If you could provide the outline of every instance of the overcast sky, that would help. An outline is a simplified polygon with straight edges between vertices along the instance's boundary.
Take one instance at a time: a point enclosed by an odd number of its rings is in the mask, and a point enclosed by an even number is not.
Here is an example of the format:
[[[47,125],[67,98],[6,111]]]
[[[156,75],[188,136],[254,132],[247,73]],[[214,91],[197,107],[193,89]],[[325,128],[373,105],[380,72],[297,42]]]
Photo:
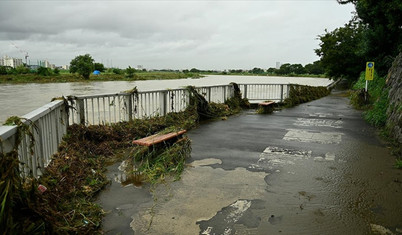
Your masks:
[[[47,60],[56,65],[67,65],[76,55],[90,54],[95,60],[105,65],[123,68],[140,65],[150,69],[154,68],[159,69],[169,68],[174,69],[196,68],[203,69],[251,69],[255,67],[267,68],[274,67],[276,62],[307,64],[319,59],[313,51],[320,45],[316,35],[323,34],[325,29],[332,30],[348,22],[352,18],[353,5],[340,5],[334,0],[300,0],[286,1],[282,0],[238,1],[98,1],[30,1],[0,0],[0,56],[6,55],[23,59],[27,51],[31,64],[35,64],[38,59]]]

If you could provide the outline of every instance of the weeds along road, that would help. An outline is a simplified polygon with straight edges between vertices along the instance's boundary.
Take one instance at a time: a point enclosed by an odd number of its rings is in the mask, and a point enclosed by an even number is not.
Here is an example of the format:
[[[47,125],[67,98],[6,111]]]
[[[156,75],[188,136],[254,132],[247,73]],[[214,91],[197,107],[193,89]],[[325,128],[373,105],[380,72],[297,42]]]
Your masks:
[[[252,110],[230,118],[226,121],[216,121],[203,124],[197,129],[190,131],[188,135],[192,141],[192,156],[181,180],[159,186],[150,193],[148,188],[122,187],[115,183],[101,195],[101,204],[108,213],[105,218],[104,229],[105,233],[166,234],[363,234],[392,232],[396,234],[401,233],[402,223],[400,216],[402,212],[402,183],[401,171],[394,168],[395,161],[384,144],[376,136],[375,129],[369,126],[362,120],[360,112],[355,110],[348,105],[348,99],[340,92],[334,92],[330,96],[292,108],[276,112],[270,115],[258,115]]]

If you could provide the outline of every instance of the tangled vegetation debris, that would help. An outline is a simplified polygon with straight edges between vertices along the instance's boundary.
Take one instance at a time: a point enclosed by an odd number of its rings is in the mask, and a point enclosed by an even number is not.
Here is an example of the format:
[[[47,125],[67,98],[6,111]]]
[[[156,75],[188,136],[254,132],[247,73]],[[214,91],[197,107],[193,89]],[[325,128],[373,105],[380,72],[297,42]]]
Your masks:
[[[290,85],[289,96],[289,97],[285,99],[284,104],[285,102],[285,107],[292,107],[302,103],[305,103],[326,96],[330,94],[330,90],[329,90],[325,87],[317,87],[301,85]]]
[[[17,147],[20,143],[18,138],[14,150],[5,154],[0,152],[0,185],[1,195],[0,234],[87,234],[100,233],[101,223],[104,212],[100,206],[94,203],[96,195],[109,183],[105,173],[107,166],[125,157],[128,149],[133,149],[129,155],[133,166],[132,171],[133,175],[139,175],[141,180],[154,184],[162,181],[166,176],[172,175],[178,180],[184,168],[185,160],[190,154],[192,144],[188,138],[184,138],[171,145],[155,149],[145,149],[132,146],[132,140],[142,138],[160,132],[182,129],[190,130],[198,125],[198,121],[230,115],[240,111],[242,105],[248,104],[242,99],[240,93],[225,104],[212,104],[207,102],[193,89],[191,104],[184,112],[170,113],[165,116],[139,120],[139,119],[107,125],[95,125],[91,126],[77,125],[70,126],[59,147],[58,153],[53,156],[52,160],[39,179],[22,179],[20,174]],[[17,129],[27,135],[28,129],[18,119],[14,118],[9,124],[20,124]]]

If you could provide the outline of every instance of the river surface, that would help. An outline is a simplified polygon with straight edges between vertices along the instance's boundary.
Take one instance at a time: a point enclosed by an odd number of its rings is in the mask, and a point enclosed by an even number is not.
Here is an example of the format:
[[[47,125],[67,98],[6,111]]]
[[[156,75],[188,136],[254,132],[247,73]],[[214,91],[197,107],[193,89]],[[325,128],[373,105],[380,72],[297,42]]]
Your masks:
[[[232,82],[241,83],[263,83],[286,84],[290,83],[317,86],[325,86],[332,82],[328,79],[323,78],[293,77],[276,77],[254,76],[236,76],[211,75],[198,79],[157,80],[135,81],[118,81],[96,82],[60,83],[34,84],[0,84],[0,123],[3,123],[9,116],[22,116],[50,102],[52,98],[56,97],[72,95],[89,95],[111,93],[116,93],[137,87],[139,91],[143,91],[180,88],[188,85],[199,86],[226,85]]]

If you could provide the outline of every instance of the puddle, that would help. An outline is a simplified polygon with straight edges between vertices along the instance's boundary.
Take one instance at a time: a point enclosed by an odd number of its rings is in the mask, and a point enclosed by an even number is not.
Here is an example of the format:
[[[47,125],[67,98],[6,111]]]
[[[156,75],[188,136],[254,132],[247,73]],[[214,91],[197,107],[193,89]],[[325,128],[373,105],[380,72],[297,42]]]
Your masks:
[[[132,185],[136,187],[140,187],[143,186],[144,181],[144,177],[142,174],[135,172],[135,168],[130,166],[130,165],[127,160],[123,160],[118,167],[118,172],[114,174],[114,178],[115,182],[120,183],[123,187]],[[126,173],[128,172],[133,172],[131,173]]]

